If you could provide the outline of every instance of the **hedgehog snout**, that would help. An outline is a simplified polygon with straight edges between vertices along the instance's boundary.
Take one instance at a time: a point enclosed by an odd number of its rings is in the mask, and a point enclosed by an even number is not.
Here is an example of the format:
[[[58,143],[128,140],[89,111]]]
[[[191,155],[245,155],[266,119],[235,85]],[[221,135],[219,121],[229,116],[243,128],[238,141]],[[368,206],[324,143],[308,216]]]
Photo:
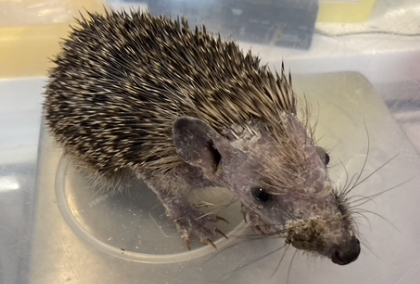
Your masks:
[[[331,259],[333,263],[340,265],[346,265],[356,260],[357,260],[361,250],[359,240],[355,237],[353,237],[350,241],[342,245],[337,245],[332,248],[331,253]]]

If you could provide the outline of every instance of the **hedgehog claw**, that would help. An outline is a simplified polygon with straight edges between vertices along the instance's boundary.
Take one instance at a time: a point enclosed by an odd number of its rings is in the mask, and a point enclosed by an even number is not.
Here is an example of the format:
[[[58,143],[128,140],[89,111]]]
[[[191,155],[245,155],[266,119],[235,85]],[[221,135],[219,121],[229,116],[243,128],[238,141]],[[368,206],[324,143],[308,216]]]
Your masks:
[[[231,224],[224,218],[219,216],[215,216],[217,220],[218,221],[222,221],[226,223],[227,224]]]
[[[264,236],[264,237],[266,236],[264,232],[259,225],[255,225],[254,227],[254,231],[259,234]]]
[[[243,204],[241,202],[241,210],[245,223],[247,223],[247,219],[248,213]]]
[[[247,210],[243,204],[241,204],[241,210],[245,221],[247,224],[247,219],[249,220],[252,225],[253,231],[256,233],[265,237],[267,237],[267,235],[263,230],[263,228],[266,232],[270,233],[270,235],[275,233],[275,229],[270,225],[262,221],[257,213],[250,211]]]
[[[228,238],[222,231],[217,228],[215,228],[215,233],[216,233],[222,236],[226,239],[228,239]]]
[[[201,242],[203,242],[203,243],[211,246],[215,249],[217,250],[217,247],[216,246],[211,239],[207,239]]]
[[[242,212],[243,218],[245,223],[247,223],[247,213],[246,212]]]
[[[273,227],[269,225],[265,225],[265,230],[270,233],[272,234],[275,233],[275,229]]]
[[[223,221],[229,223],[227,220],[222,217],[215,215],[211,214],[205,215],[200,211],[193,207],[186,209],[182,210],[184,215],[179,218],[174,218],[174,221],[177,226],[182,238],[190,251],[192,242],[190,238],[191,234],[195,235],[199,238],[202,243],[212,246],[217,249],[212,240],[211,241],[211,237],[215,235],[219,235],[227,239],[228,237],[219,229],[214,225],[209,224],[211,223],[215,223],[219,221]],[[176,216],[180,216],[180,214],[173,214],[178,212],[173,212],[169,215]]]
[[[191,250],[191,241],[188,237],[187,241],[186,239],[185,242],[188,248],[188,250]]]

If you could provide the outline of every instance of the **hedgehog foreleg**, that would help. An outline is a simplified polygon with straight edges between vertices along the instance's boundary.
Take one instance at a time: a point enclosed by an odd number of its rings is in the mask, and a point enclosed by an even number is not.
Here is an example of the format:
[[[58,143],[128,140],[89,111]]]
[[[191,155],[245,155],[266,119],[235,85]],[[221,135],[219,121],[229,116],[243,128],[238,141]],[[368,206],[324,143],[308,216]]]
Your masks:
[[[187,198],[188,193],[192,190],[197,190],[204,189],[212,185],[208,180],[204,179],[202,173],[196,168],[187,165],[183,166],[161,175],[142,175],[142,180],[155,192],[167,211],[168,216],[174,221],[182,238],[190,250],[191,240],[191,235],[195,235],[205,244],[210,245],[216,248],[212,240],[215,235],[220,235],[227,238],[225,234],[217,228],[215,224],[218,220],[228,222],[223,218],[219,216],[211,214],[205,214],[195,207]]]
[[[252,227],[254,231],[258,234],[265,236],[266,236],[266,234],[263,229],[264,229],[271,234],[272,234],[276,233],[274,229],[269,225],[262,221],[260,217],[257,213],[254,212],[249,210],[245,205],[241,203],[241,211],[243,215],[245,223],[246,221],[247,223],[247,219],[251,221]]]
[[[181,237],[190,249],[191,240],[190,238],[191,234],[195,235],[205,244],[210,245],[216,248],[211,237],[218,234],[226,238],[228,237],[221,231],[220,231],[214,223],[220,220],[227,222],[225,219],[219,216],[211,214],[204,214],[190,203],[184,196],[174,196],[162,194],[160,198],[163,204],[166,208],[169,216],[173,219],[181,235]]]

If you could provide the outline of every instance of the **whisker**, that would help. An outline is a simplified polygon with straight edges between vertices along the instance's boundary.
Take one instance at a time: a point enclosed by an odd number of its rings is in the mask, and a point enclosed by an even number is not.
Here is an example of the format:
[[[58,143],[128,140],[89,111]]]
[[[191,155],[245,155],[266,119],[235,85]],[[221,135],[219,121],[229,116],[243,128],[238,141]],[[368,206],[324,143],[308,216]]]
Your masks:
[[[296,255],[298,250],[295,250],[295,251],[290,262],[288,270],[287,279],[286,283],[288,284],[290,279],[290,273],[293,261]]]
[[[348,194],[354,187],[352,185],[355,178],[357,180],[355,181],[356,183],[360,176],[358,173],[355,173],[351,178],[349,181],[348,185],[347,186],[341,193],[343,197],[346,197]]]
[[[265,232],[265,235],[262,235],[255,233],[251,235],[244,235],[238,236],[238,238],[245,237],[250,240],[256,240],[267,239],[271,239],[284,238],[279,235],[281,233],[274,232],[276,233],[269,233]]]
[[[204,213],[199,217],[202,218],[203,218],[209,215],[211,215],[217,213],[221,208],[225,208],[239,201],[236,197],[232,197],[231,201],[230,201],[226,203],[216,204],[218,205],[211,203],[203,203],[202,206],[205,207],[210,206],[214,207],[214,209],[206,213]]]
[[[368,222],[370,231],[372,231],[372,228],[370,220],[362,213],[357,211],[353,211],[352,214],[357,214],[361,216]],[[357,227],[357,231],[359,231],[359,224],[355,223],[356,227]]]
[[[347,197],[346,199],[348,203],[348,204],[352,204],[350,203],[354,200],[353,199],[357,198],[366,199],[364,198],[368,199],[370,199],[368,200],[374,202],[374,198],[369,198],[365,196],[361,195],[355,195],[353,196]],[[350,206],[353,208],[358,207],[356,206]]]
[[[285,249],[281,258],[276,268],[273,272],[270,278],[272,278],[278,270],[285,256],[287,251],[290,246],[290,244],[289,246],[286,242],[285,245],[284,245],[280,248],[286,247],[286,249]]]
[[[275,253],[276,253],[285,247],[286,247],[286,251],[289,246],[287,245],[289,244],[285,244],[283,245],[277,249],[276,249],[273,251],[263,255],[241,266],[239,266],[232,271],[227,274],[226,274],[221,277],[224,277],[228,275],[229,274],[234,273],[234,272],[244,268],[258,261]],[[284,257],[284,254],[283,255]]]
[[[340,162],[344,170],[346,175],[346,179],[344,184],[343,189],[341,192],[345,192],[345,190],[347,186],[349,175],[347,170],[341,159],[339,159]]]
[[[396,154],[384,163],[374,171],[367,176],[359,182],[353,185],[355,186],[352,187],[356,187],[365,181],[374,174],[378,172],[378,171],[389,163],[399,155],[399,153]]]
[[[360,209],[360,211],[358,212],[354,212],[360,214],[361,214],[361,212],[369,213],[374,215],[378,217],[389,224],[390,225],[399,232],[400,232],[400,231],[397,226],[393,224],[390,220],[383,216],[375,212],[368,210],[364,209]]]
[[[225,247],[221,250],[219,250],[215,251],[213,255],[203,262],[206,263],[210,261],[216,256],[223,251],[234,248],[236,246],[243,243],[253,241],[257,241],[263,239],[276,239],[276,238],[280,239],[280,237],[276,236],[271,236],[265,237],[258,235],[254,233],[255,234],[249,235],[244,235],[242,234],[237,236],[233,235],[238,241]]]
[[[354,200],[350,201],[349,204],[355,203],[356,202],[363,201],[365,202],[355,205],[352,206],[356,207],[360,206],[370,201],[369,199],[374,198],[375,198],[398,187],[405,184],[414,179],[414,177],[403,182],[385,190],[378,193],[374,194],[364,197]],[[367,199],[369,200],[365,201],[363,200],[365,200]]]
[[[364,170],[366,166],[370,150],[370,139],[366,124],[365,120],[364,123],[364,124],[367,136],[367,148],[365,158],[361,169],[360,174],[356,180],[354,184],[357,184],[359,180],[359,179],[364,171]],[[352,190],[354,187],[353,185]]]

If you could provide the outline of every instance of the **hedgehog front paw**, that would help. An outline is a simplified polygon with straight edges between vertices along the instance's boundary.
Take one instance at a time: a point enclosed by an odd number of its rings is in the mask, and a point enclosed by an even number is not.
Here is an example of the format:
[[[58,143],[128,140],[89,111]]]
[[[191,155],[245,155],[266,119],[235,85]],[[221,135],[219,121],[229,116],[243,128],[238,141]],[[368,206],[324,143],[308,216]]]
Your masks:
[[[247,222],[247,219],[249,219],[252,225],[252,228],[255,233],[265,236],[266,234],[264,230],[269,233],[271,234],[275,233],[275,229],[273,227],[261,220],[260,216],[256,213],[247,209],[242,203],[241,205],[241,211],[245,222]]]
[[[191,247],[191,241],[190,237],[192,233],[199,238],[202,243],[213,246],[216,250],[217,249],[211,238],[215,235],[221,235],[227,239],[228,237],[213,224],[219,221],[223,221],[227,223],[229,222],[222,217],[215,215],[204,215],[202,212],[192,207],[188,212],[184,212],[183,216],[178,218],[174,218],[175,223],[180,233],[182,238],[186,244],[189,250]]]

